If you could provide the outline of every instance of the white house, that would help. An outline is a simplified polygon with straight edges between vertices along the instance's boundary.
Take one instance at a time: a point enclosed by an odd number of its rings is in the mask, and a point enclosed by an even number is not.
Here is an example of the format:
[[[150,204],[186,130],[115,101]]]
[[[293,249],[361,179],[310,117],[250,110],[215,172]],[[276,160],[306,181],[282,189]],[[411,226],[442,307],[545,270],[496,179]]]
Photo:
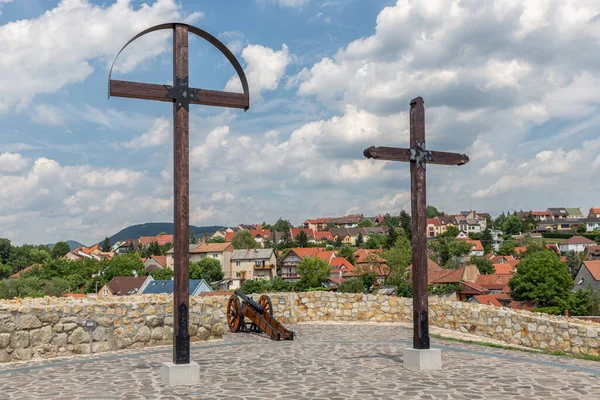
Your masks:
[[[591,218],[586,220],[586,231],[588,232],[592,232],[597,229],[600,229],[600,218],[596,218],[592,219]]]
[[[596,244],[595,242],[591,240],[581,236],[574,236],[559,244],[560,251],[564,254],[564,253],[572,251],[576,253],[584,252],[587,247]]]

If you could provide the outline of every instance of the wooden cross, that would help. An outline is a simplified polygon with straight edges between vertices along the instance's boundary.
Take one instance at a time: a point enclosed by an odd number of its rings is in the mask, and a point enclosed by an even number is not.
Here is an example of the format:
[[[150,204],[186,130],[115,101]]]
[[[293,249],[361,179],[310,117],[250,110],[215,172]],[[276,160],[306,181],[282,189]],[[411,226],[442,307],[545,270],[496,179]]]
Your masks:
[[[111,80],[112,66],[109,75],[109,97],[112,96],[161,101],[173,103],[174,134],[173,138],[174,148],[174,299],[173,316],[174,320],[173,359],[174,364],[190,364],[189,311],[189,133],[189,104],[199,104],[224,107],[249,109],[249,96],[248,85],[243,69],[235,57],[227,47],[212,35],[196,27],[179,23],[169,23],[152,27],[141,32],[126,43],[117,56],[132,42],[138,38],[151,32],[168,29],[173,30],[173,85],[162,85],[115,80]],[[190,88],[188,76],[188,33],[192,33],[203,38],[213,45],[231,62],[241,81],[244,93],[236,93]]]
[[[465,165],[470,159],[464,154],[460,154],[426,150],[425,139],[424,101],[420,96],[410,101],[410,148],[376,147],[372,146],[364,150],[364,156],[368,158],[393,161],[410,162],[411,184],[412,246],[412,274],[413,296],[413,348],[418,349],[430,349],[430,342],[428,328],[428,297],[427,256],[426,189],[426,164],[455,165]]]

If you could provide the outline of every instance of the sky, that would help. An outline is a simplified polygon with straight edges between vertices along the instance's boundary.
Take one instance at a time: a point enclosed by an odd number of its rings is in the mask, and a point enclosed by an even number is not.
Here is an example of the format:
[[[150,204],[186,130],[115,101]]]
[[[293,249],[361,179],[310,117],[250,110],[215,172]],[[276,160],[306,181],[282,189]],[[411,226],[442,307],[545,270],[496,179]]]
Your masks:
[[[192,105],[190,112],[190,224],[201,225],[273,222],[281,216],[299,225],[304,219],[358,213],[370,216],[410,208],[409,168],[406,164],[364,159],[362,150],[372,145],[408,147],[409,100],[421,95],[425,100],[427,149],[466,153],[471,161],[462,167],[429,166],[427,170],[427,202],[451,213],[472,209],[495,215],[508,210],[543,210],[549,207],[581,207],[583,212],[600,204],[600,2],[591,0],[418,1],[402,0],[200,0],[0,0],[0,235],[18,243],[47,243],[70,239],[90,244],[135,223],[172,221],[173,203],[172,107],[167,103],[107,97],[108,70],[120,48],[139,31],[159,23],[181,21],[208,31],[228,46],[243,66],[251,89],[249,111]],[[172,44],[170,31],[153,33],[135,41],[117,59],[112,78],[163,84],[172,84]],[[190,85],[205,89],[239,91],[241,86],[231,65],[213,46],[199,38],[190,38]]]

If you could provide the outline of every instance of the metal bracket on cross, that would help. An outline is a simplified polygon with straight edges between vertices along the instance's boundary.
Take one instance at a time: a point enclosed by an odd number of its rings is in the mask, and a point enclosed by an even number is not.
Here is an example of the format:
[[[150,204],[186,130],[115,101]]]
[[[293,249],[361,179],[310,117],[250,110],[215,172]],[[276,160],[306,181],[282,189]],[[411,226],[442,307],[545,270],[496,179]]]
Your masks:
[[[416,161],[418,168],[426,169],[426,163],[433,161],[432,151],[426,151],[426,146],[424,141],[422,144],[417,141],[416,144],[416,148],[410,148],[410,161]]]
[[[175,100],[177,110],[183,107],[189,112],[189,107],[190,101],[198,101],[196,95],[200,89],[190,88],[188,84],[188,78],[187,76],[183,78],[176,77],[176,81],[174,86],[164,85],[164,86],[167,91],[166,97],[171,98]]]

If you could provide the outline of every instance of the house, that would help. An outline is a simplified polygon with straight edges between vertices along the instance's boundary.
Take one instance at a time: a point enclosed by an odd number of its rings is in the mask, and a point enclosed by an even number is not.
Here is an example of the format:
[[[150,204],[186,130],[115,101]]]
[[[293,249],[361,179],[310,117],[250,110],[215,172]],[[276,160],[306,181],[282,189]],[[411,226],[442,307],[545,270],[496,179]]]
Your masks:
[[[384,220],[384,216],[382,215],[378,215],[378,216],[371,218],[372,222],[376,225],[377,225],[381,224]]]
[[[226,279],[227,278],[231,278],[230,261],[234,249],[231,243],[228,242],[224,243],[192,244],[189,245],[189,262],[197,262],[206,257],[217,259],[221,264]],[[170,249],[166,255],[167,267],[173,269],[174,261],[174,249]]]
[[[516,259],[511,255],[502,256],[504,255],[499,255],[493,256],[495,255],[491,255],[487,258],[491,260],[493,264],[502,264],[507,263],[511,261],[516,261]]]
[[[497,307],[508,307],[512,300],[510,296],[506,294],[501,293],[499,294],[487,294],[474,296],[469,302],[479,304],[496,306]]]
[[[118,254],[122,254],[139,250],[139,246],[137,241],[132,239],[128,239],[120,242],[115,243],[112,248],[115,253]]]
[[[302,232],[304,232],[309,239],[310,240],[313,236],[314,232],[312,229],[308,228],[291,228],[290,233],[292,241],[293,240],[295,240],[298,235]]]
[[[600,259],[600,245],[591,245],[586,248],[586,250],[587,254],[590,259]]]
[[[359,234],[362,235],[364,241],[368,240],[369,236],[373,234],[383,234],[387,233],[387,228],[383,227],[367,227],[363,228],[333,228],[329,230],[334,240],[341,239],[344,244],[353,245],[355,244],[359,236]]]
[[[581,289],[586,289],[590,287],[595,290],[600,290],[600,260],[592,260],[588,261],[583,261],[578,273],[574,280],[575,282],[574,291]]]
[[[476,265],[469,265],[456,269],[442,269],[438,271],[432,270],[428,271],[428,284],[445,284],[465,282],[475,283],[480,275],[479,271]]]
[[[581,208],[566,208],[568,215],[567,214],[567,219],[573,219],[580,220],[584,219],[584,216],[580,209]]]
[[[167,267],[167,260],[166,262],[167,257],[165,256],[152,256],[146,259],[143,259],[146,272],[149,272],[153,270],[165,268]]]
[[[452,226],[456,226],[458,225],[456,219],[456,217],[449,215],[444,215],[442,216],[438,216],[437,218],[440,226],[439,227],[440,234],[441,234],[445,233],[448,227]]]
[[[427,258],[427,266],[428,272],[433,271],[442,271],[445,270],[434,261],[429,258]],[[408,271],[412,271],[412,264],[411,264],[405,269]]]
[[[515,260],[515,263],[513,263],[493,264],[493,266],[495,270],[495,274],[498,275],[513,275],[516,270],[516,264],[518,264],[518,260]]]
[[[593,232],[598,229],[600,229],[600,218],[589,218],[585,221],[586,225],[586,232]]]
[[[600,208],[590,208],[587,219],[600,219]]]
[[[562,219],[566,219],[568,215],[568,211],[563,207],[560,207],[556,208],[548,208],[547,210],[550,214],[553,220]]]
[[[464,234],[464,232],[461,232],[457,238],[465,241],[470,244],[471,248],[469,254],[471,256],[476,256],[483,257],[484,255],[484,249],[482,244],[480,240],[478,240],[468,239]]]
[[[473,282],[468,282],[462,281],[459,285],[459,292],[457,293],[457,297],[458,301],[462,301],[465,302],[469,301],[473,297],[479,295],[488,294],[489,292],[488,290],[478,285]]]
[[[440,222],[438,218],[427,218],[426,222],[427,224],[427,237],[435,237],[441,234],[440,226]]]
[[[382,284],[389,273],[389,270],[386,264],[386,260],[382,256],[382,251],[377,249],[358,249],[353,255],[355,260],[354,264],[359,271],[364,272],[375,272],[378,280]]]
[[[31,271],[35,269],[40,269],[44,266],[41,264],[33,264],[16,273],[10,276],[10,278],[14,279],[19,277],[22,274]]]
[[[561,253],[566,253],[572,251],[576,253],[584,252],[588,246],[597,244],[591,240],[581,236],[574,236],[570,238],[559,244],[559,248]]]
[[[360,271],[344,257],[335,257],[330,260],[331,272],[331,277],[333,278],[337,277],[342,278],[348,278],[353,277],[359,275]]]
[[[498,293],[510,293],[510,288],[508,284],[511,278],[512,280],[512,275],[506,274],[492,274],[488,275],[479,275],[475,281],[476,284],[490,291],[491,294]]]
[[[357,226],[357,224],[361,221],[362,217],[360,214],[353,214],[342,217],[332,218],[329,219],[328,224],[333,224],[337,227],[353,228]]]
[[[305,229],[309,229],[315,231],[322,231],[326,229],[327,229],[327,224],[329,223],[330,219],[329,217],[323,217],[325,218],[309,219],[305,220],[304,223],[304,227]]]
[[[174,280],[151,280],[145,287],[142,292],[144,294],[173,294],[174,290]],[[213,291],[206,281],[202,279],[196,280],[189,279],[189,296],[198,296],[202,293],[212,292]]]
[[[262,227],[257,226],[256,229],[251,229],[249,230],[250,234],[254,237],[255,241],[262,247],[264,247],[264,242],[266,239],[270,239],[271,233],[269,229],[262,229]]]
[[[109,282],[102,286],[102,287],[97,294],[98,297],[102,297],[126,295],[130,295],[142,293],[148,284],[153,280],[152,276],[122,276],[118,277],[115,277]]]
[[[309,240],[310,243],[321,243],[329,241],[334,241],[334,238],[330,231],[314,231],[312,235]]]
[[[540,222],[543,221],[551,220],[552,216],[548,210],[544,211],[531,211],[530,213],[536,221]]]
[[[234,250],[231,256],[230,264],[231,276],[231,285],[228,289],[235,289],[240,288],[244,281],[249,280],[265,279],[270,280],[275,276],[276,271],[277,259],[274,251],[271,247],[266,249],[244,249]]]
[[[300,278],[297,272],[297,266],[301,261],[303,259],[307,257],[318,257],[330,264],[331,259],[335,257],[335,253],[333,251],[322,248],[293,248],[280,260],[279,264],[278,275],[282,278],[286,280],[296,281]]]

